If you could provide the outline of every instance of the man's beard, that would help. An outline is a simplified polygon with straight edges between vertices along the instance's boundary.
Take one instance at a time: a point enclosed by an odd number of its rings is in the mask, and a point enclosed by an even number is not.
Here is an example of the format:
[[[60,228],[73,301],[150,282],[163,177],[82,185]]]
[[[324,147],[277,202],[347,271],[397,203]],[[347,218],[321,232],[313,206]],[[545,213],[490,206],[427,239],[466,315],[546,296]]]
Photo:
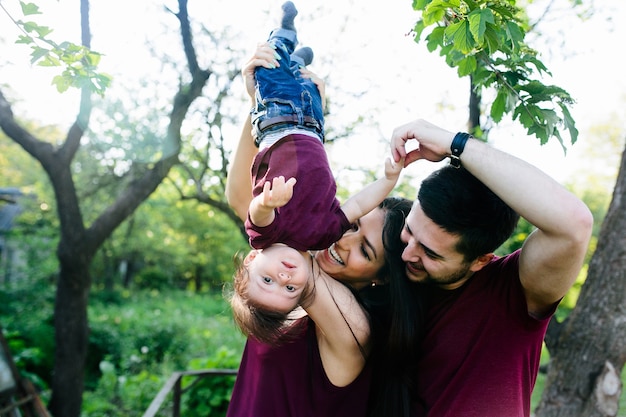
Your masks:
[[[445,276],[441,276],[435,277],[427,273],[427,276],[420,282],[441,286],[448,286],[459,282],[465,279],[470,269],[470,263],[464,263],[461,268],[455,272]]]

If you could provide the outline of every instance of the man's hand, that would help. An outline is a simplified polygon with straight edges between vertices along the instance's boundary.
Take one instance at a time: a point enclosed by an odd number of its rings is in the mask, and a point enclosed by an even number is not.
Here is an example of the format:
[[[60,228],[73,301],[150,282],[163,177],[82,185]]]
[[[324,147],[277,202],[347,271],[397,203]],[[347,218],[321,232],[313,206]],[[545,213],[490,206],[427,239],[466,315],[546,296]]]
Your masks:
[[[392,156],[395,162],[399,162],[404,157],[404,167],[419,159],[425,159],[434,162],[438,162],[449,156],[451,152],[450,147],[455,134],[438,127],[424,120],[420,119],[394,129],[390,143]],[[411,140],[415,140],[419,143],[417,148],[406,153],[406,143]]]

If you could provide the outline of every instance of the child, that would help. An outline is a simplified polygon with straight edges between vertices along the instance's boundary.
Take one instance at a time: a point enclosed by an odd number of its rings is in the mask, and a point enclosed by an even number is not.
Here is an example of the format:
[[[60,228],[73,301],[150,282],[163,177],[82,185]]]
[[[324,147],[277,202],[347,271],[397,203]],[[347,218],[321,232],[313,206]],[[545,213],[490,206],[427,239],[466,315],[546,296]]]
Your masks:
[[[252,250],[245,258],[235,274],[235,293],[230,301],[234,304],[247,305],[248,309],[246,316],[236,315],[235,319],[244,332],[259,337],[262,329],[281,325],[291,311],[302,302],[304,296],[314,288],[314,278],[319,269],[309,251],[328,248],[342,236],[361,217],[379,205],[395,185],[403,166],[402,162],[395,164],[388,158],[385,164],[385,177],[374,182],[341,205],[335,196],[336,186],[323,145],[324,127],[322,97],[309,72],[300,70],[301,66],[308,65],[313,58],[311,48],[302,48],[294,52],[297,39],[293,22],[297,12],[293,3],[289,1],[282,5],[283,14],[281,26],[270,34],[269,42],[280,65],[276,68],[258,67],[255,72],[256,84],[256,105],[252,112],[253,135],[260,150],[252,163],[253,198],[249,207],[246,228]]]

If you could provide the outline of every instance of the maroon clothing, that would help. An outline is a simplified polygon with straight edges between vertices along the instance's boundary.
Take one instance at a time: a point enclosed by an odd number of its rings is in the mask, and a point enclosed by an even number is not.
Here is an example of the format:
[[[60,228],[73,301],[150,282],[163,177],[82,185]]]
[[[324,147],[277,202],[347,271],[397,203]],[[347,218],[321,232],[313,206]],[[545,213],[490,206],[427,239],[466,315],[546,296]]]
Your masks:
[[[275,243],[282,243],[299,251],[326,249],[339,239],[351,226],[336,198],[336,184],[330,168],[325,149],[319,139],[304,135],[293,134],[286,136],[267,148],[258,153],[254,160],[251,171],[254,197],[262,192],[264,183],[282,175],[287,180],[293,176],[297,180],[292,199],[284,206],[275,210],[276,218],[268,227],[258,227],[252,224],[249,215],[246,224],[246,228],[252,248],[264,249]]]
[[[536,380],[543,340],[550,317],[538,320],[528,316],[526,303],[519,276],[519,250],[506,257],[496,259],[478,272],[461,288],[450,291],[434,288],[429,289],[429,303],[426,328],[418,370],[418,395],[424,402],[430,417],[528,417],[530,413],[530,398]]]
[[[362,417],[366,415],[367,404],[371,374],[368,365],[352,383],[344,387],[336,387],[328,380],[322,364],[315,332],[315,323],[306,317],[297,321],[302,330],[297,340],[278,346],[273,346],[261,343],[251,337],[248,337],[226,417]]]

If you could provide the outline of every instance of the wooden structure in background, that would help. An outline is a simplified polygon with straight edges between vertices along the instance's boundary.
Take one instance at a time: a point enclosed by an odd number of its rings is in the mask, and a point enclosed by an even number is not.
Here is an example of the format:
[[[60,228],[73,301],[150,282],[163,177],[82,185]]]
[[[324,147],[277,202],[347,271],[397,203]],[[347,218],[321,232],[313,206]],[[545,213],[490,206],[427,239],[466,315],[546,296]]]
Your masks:
[[[51,417],[47,411],[33,385],[30,381],[21,377],[16,367],[9,350],[8,345],[0,327],[0,417]]]

